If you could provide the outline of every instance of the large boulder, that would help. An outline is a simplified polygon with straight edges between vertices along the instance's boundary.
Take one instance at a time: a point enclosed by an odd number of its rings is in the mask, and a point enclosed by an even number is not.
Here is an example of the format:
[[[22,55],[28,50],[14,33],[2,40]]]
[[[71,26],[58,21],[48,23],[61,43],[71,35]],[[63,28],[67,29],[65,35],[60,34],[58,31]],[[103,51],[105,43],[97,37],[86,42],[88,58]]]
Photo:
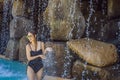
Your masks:
[[[50,33],[51,39],[56,40],[68,40],[72,38],[80,38],[83,34],[85,27],[85,20],[83,16],[79,7],[79,5],[77,1],[73,0],[49,0],[49,2],[47,8],[44,13],[44,18],[51,30]]]
[[[84,60],[89,63],[96,66],[101,67],[107,66],[116,62],[117,60],[117,56],[118,58],[116,47],[114,45],[110,44],[95,40],[91,39],[83,38],[84,39],[74,40],[68,41],[68,43],[67,43],[70,49],[71,49],[76,52],[76,54]]]

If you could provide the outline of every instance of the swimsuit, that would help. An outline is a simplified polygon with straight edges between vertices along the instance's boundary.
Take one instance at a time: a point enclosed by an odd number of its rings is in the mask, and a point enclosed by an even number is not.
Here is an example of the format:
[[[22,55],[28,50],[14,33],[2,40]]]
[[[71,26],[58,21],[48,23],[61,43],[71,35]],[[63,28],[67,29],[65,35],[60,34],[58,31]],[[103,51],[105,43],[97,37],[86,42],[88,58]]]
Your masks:
[[[41,57],[38,57],[34,59],[29,61],[28,63],[28,67],[29,65],[34,71],[36,74],[43,66],[43,65]],[[31,49],[30,54],[32,56],[42,55],[42,50],[41,49],[37,51],[32,51]]]

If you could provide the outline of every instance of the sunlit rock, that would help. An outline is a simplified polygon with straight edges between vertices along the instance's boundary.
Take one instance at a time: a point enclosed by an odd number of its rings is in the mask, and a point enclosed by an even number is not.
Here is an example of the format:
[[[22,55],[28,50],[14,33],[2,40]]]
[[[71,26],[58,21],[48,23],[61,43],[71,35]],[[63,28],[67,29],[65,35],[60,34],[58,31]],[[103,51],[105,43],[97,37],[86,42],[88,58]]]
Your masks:
[[[3,2],[5,0],[0,0],[0,2]]]
[[[26,46],[28,41],[26,37],[27,36],[23,36],[20,40],[19,44],[20,42],[19,49],[19,61],[26,62],[27,62],[26,51]]]
[[[80,9],[78,5],[78,2],[75,0],[49,0],[49,2],[47,8],[44,13],[44,18],[51,30],[50,32],[51,38],[51,39],[56,40],[68,40],[72,38],[80,38],[83,34],[85,27],[85,21]]]
[[[13,2],[12,11],[12,15],[13,17],[18,16],[23,16],[24,14],[25,6],[23,0],[14,0]]]
[[[82,78],[87,79],[88,78],[94,80],[109,80],[110,79],[110,75],[111,75],[109,71],[108,71],[104,68],[105,69],[101,68],[100,68],[93,66],[92,66],[88,64],[86,64],[82,62],[79,60],[77,60],[74,64],[72,70],[73,77],[77,79],[75,80],[81,80]]]
[[[85,39],[73,40],[67,42],[69,43],[67,43],[70,48],[71,49],[78,54],[79,58],[80,57],[87,62],[93,65],[101,67],[107,66],[116,62],[117,60],[118,55],[117,54],[117,50],[115,46],[111,44],[106,43],[91,39],[83,38]]]
[[[108,12],[109,17],[118,18],[116,17],[120,16],[120,9],[119,11],[120,7],[119,5],[120,1],[120,0],[108,0],[108,6],[107,10],[108,8],[107,14]]]

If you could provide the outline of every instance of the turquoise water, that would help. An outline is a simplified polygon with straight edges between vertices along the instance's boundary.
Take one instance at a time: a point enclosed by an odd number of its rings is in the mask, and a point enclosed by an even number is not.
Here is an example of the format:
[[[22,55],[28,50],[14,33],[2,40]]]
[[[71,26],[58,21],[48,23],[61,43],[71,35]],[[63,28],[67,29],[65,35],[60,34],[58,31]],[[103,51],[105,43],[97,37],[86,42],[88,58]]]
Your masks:
[[[17,61],[12,61],[8,60],[0,59],[0,80],[27,80],[26,73],[26,65]]]

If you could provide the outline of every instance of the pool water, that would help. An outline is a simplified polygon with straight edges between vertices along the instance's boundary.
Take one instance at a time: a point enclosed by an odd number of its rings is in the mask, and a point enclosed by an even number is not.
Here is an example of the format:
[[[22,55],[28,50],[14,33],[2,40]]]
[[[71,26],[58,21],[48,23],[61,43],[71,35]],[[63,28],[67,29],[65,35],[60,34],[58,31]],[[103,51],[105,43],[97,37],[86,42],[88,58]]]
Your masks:
[[[13,61],[2,59],[0,59],[0,80],[27,80],[26,71],[26,65],[22,63],[17,61]]]

